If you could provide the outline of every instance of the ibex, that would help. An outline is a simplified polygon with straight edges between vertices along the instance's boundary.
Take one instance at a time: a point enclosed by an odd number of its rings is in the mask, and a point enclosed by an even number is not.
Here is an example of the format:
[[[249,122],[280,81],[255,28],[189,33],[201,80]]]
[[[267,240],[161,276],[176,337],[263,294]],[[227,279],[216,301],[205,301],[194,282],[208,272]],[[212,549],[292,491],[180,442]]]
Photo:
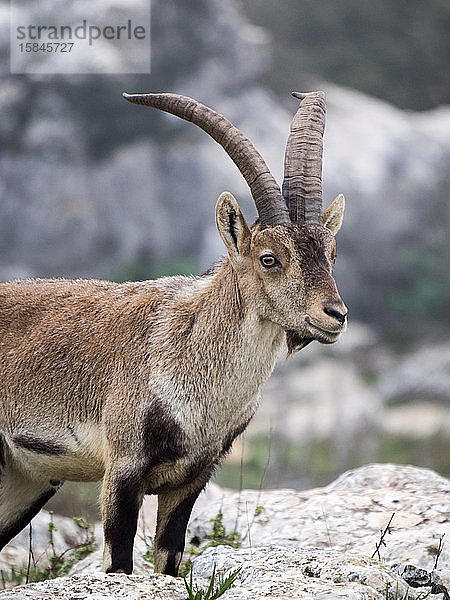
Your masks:
[[[285,340],[290,354],[314,340],[327,344],[335,342],[346,326],[346,310],[331,274],[336,252],[334,236],[342,224],[345,199],[340,194],[323,213],[321,207],[321,171],[325,105],[323,92],[296,94],[302,101],[292,123],[285,154],[285,172],[282,193],[260,154],[243,134],[222,116],[191,98],[172,94],[123,94],[130,102],[158,108],[195,123],[223,146],[249,185],[260,218],[249,227],[235,199],[228,191],[220,195],[215,209],[217,229],[227,249],[227,257],[217,266],[199,277],[179,276],[122,284],[105,281],[49,279],[7,282],[0,286],[0,549],[23,529],[65,481],[102,481],[101,508],[105,542],[103,568],[108,572],[133,572],[132,553],[139,509],[145,494],[158,495],[157,527],[154,543],[155,571],[176,575],[183,551],[186,527],[194,502],[236,437],[245,429],[257,407],[260,388],[272,372],[279,349]]]

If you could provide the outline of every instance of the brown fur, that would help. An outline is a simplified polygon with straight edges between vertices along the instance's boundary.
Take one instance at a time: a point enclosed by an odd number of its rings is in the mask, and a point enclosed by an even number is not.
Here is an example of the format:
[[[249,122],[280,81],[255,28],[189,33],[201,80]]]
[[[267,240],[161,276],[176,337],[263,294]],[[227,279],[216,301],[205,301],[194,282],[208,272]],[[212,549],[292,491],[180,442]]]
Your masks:
[[[139,506],[145,493],[159,494],[158,524],[155,543],[155,569],[175,575],[182,552],[186,525],[192,505],[235,436],[244,429],[257,407],[259,390],[272,371],[279,348],[289,331],[291,352],[312,339],[331,344],[344,329],[345,310],[331,274],[335,251],[334,234],[326,226],[286,225],[248,228],[234,197],[226,193],[220,197],[216,210],[217,225],[229,255],[215,270],[201,277],[171,277],[153,281],[119,284],[101,281],[35,280],[0,284],[0,467],[0,539],[3,543],[32,517],[32,506],[39,508],[43,498],[54,491],[51,483],[59,480],[94,481],[103,478],[102,515],[105,533],[105,570],[131,572],[133,540]],[[269,253],[276,257],[278,265],[268,270],[261,264],[261,256]],[[21,488],[23,500],[12,508],[12,488]],[[339,226],[343,215],[332,209],[327,218]],[[341,318],[341,322],[332,316],[331,307]]]

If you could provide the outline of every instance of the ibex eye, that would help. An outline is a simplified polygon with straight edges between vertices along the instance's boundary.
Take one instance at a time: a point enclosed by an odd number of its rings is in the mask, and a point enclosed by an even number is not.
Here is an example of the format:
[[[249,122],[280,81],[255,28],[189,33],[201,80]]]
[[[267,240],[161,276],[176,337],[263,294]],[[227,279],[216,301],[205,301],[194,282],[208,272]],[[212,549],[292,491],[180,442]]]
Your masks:
[[[279,261],[271,254],[266,254],[260,257],[260,261],[263,266],[267,268],[274,267],[274,266],[279,264]]]

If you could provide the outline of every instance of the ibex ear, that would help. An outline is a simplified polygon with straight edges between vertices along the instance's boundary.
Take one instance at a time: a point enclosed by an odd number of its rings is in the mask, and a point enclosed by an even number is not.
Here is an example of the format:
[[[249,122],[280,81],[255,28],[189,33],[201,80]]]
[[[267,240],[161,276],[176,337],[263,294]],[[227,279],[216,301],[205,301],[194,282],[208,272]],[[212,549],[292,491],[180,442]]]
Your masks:
[[[240,256],[248,255],[250,251],[250,243],[251,235],[250,230],[243,216],[239,206],[236,200],[232,194],[228,192],[223,192],[220,196],[217,202],[215,211],[217,228],[231,258],[237,258]]]
[[[345,207],[345,199],[343,194],[339,194],[322,214],[324,226],[328,228],[334,236],[338,232],[341,227],[343,219]]]

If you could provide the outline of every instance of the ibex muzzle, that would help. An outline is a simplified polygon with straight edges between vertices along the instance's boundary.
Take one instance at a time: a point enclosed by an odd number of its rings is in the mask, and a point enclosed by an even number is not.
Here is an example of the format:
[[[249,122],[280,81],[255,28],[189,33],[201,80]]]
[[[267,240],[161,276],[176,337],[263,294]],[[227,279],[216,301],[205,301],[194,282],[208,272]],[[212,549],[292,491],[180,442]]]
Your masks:
[[[132,572],[132,553],[138,513],[144,494],[158,494],[158,514],[154,553],[156,571],[176,575],[184,546],[185,533],[192,506],[236,436],[244,430],[256,409],[260,388],[272,372],[279,350],[286,339],[290,354],[313,341],[334,343],[346,326],[347,310],[340,297],[331,273],[336,253],[334,236],[341,226],[345,200],[340,194],[323,213],[321,205],[321,161],[325,103],[322,93],[305,94],[294,118],[286,150],[283,194],[253,144],[222,116],[194,100],[173,94],[124,95],[129,101],[166,110],[200,126],[225,148],[248,183],[260,217],[254,225],[248,226],[234,197],[225,191],[216,204],[216,224],[228,254],[219,266],[200,277],[170,277],[152,281],[119,284],[92,280],[32,280],[0,284],[0,549],[26,525],[65,480],[95,481],[103,478],[101,506],[105,538],[104,569],[109,572]]]

